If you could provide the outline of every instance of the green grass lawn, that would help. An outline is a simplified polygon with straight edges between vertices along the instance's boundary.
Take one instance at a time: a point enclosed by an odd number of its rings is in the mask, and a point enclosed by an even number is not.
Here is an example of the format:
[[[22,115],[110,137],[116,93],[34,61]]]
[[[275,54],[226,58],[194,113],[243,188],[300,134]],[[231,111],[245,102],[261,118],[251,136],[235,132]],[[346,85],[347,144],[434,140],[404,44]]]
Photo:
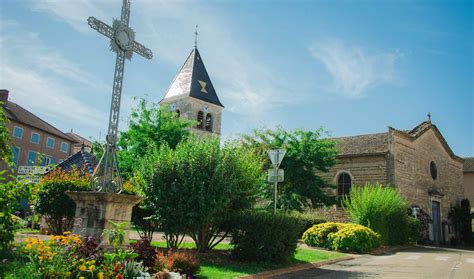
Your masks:
[[[30,234],[39,234],[39,230],[35,229],[27,228],[22,228],[18,230],[17,233]]]
[[[201,269],[198,275],[201,278],[233,278],[248,275],[292,265],[306,263],[314,263],[326,260],[338,258],[344,256],[344,254],[335,252],[305,248],[297,248],[294,258],[287,264],[252,263],[240,262],[235,260],[231,260],[226,252],[232,248],[232,245],[227,243],[220,243],[214,248],[222,253],[212,254],[207,257],[200,257]],[[180,248],[190,249],[197,248],[193,242],[183,242]],[[161,242],[153,241],[152,245],[157,247],[166,248],[166,242]]]
[[[201,278],[233,278],[257,273],[270,270],[303,263],[314,263],[326,260],[338,258],[344,256],[344,254],[333,252],[324,251],[312,249],[298,248],[293,258],[289,263],[281,265],[273,264],[265,264],[247,263],[230,260],[223,260],[219,262],[205,261],[207,260],[201,261],[201,269],[198,275]]]

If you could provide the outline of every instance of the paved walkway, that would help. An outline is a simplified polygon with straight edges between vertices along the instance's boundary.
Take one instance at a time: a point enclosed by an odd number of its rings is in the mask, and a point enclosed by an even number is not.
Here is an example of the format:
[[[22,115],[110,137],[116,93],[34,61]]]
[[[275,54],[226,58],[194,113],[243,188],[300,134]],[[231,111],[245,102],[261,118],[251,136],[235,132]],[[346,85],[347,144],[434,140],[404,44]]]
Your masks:
[[[366,255],[358,257],[352,260],[337,263],[316,268],[273,277],[271,278],[428,278],[432,279],[439,278],[458,278],[465,279],[474,278],[474,251],[461,250],[457,249],[441,248],[420,246],[389,254],[383,254],[378,256]]]

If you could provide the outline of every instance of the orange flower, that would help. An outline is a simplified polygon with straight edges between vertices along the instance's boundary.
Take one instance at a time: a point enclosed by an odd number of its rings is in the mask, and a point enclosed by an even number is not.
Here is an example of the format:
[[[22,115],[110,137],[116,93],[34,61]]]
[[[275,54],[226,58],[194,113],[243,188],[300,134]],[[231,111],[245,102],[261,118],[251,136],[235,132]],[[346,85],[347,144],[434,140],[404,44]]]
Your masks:
[[[116,274],[121,266],[120,263],[116,263],[114,267],[114,271]]]
[[[124,275],[120,274],[117,274],[116,277],[116,279],[124,279]]]

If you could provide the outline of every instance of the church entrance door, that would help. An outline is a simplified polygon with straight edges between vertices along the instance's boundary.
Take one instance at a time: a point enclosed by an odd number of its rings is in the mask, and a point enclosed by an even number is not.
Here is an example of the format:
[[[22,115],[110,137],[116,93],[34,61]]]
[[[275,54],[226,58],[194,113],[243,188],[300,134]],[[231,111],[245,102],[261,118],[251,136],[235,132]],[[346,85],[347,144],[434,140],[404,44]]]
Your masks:
[[[440,210],[440,202],[436,201],[432,201],[432,210],[433,230],[433,239],[435,243],[435,245],[440,245],[441,237],[441,229]]]

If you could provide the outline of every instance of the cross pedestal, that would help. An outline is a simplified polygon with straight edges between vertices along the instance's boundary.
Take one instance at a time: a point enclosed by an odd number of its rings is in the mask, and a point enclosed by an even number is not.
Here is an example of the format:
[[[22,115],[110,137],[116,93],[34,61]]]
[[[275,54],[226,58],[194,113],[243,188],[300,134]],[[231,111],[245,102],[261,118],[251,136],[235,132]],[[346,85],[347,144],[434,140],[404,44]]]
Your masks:
[[[134,195],[130,195],[100,192],[75,192],[69,191],[65,193],[76,203],[76,207],[73,231],[74,234],[78,234],[84,236],[92,236],[103,241],[102,236],[104,229],[112,229],[113,227],[109,220],[118,223],[126,222],[125,231],[125,244],[128,244],[131,215],[133,206],[139,203],[143,198]]]

